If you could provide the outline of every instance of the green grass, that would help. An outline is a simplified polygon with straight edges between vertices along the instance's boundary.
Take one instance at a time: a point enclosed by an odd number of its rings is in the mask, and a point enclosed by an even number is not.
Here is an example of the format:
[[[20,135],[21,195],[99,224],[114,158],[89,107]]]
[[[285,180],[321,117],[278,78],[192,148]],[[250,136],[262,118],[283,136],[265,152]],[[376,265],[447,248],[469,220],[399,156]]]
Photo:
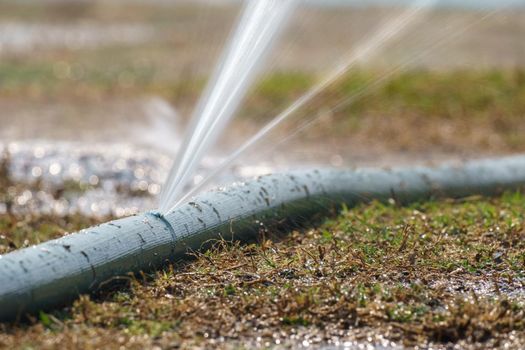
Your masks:
[[[280,127],[280,133],[287,134],[308,118],[318,115],[323,116],[317,124],[304,132],[302,137],[312,142],[321,142],[329,135],[339,145],[355,148],[382,148],[391,152],[422,152],[430,149],[436,152],[504,152],[525,150],[523,116],[525,112],[525,71],[518,70],[469,70],[435,71],[421,70],[404,72],[362,94],[364,88],[382,77],[385,72],[376,70],[353,71],[324,92]],[[174,76],[170,66],[159,64],[169,52],[153,47],[140,51],[149,53],[149,58],[137,59],[139,51],[134,49],[103,49],[77,60],[73,57],[44,57],[24,63],[6,59],[0,65],[0,92],[11,105],[22,97],[21,104],[64,103],[70,104],[80,102],[77,113],[81,118],[83,109],[91,100],[95,106],[100,100],[135,99],[150,95],[160,95],[171,101],[184,116],[189,115],[207,80],[203,77]],[[252,91],[239,114],[239,120],[255,129],[277,115],[308,90],[318,80],[315,75],[304,73],[286,73],[280,72],[265,77]],[[347,105],[340,103],[357,94],[359,98]]]
[[[488,70],[484,71],[460,70],[441,72],[421,70],[411,71],[399,74],[367,91],[369,85],[373,86],[386,72],[363,70],[350,73],[333,86],[324,91],[313,103],[298,115],[304,117],[337,107],[333,112],[328,131],[331,137],[345,138],[349,135],[362,133],[373,134],[382,131],[380,126],[369,126],[382,120],[396,124],[405,130],[405,135],[388,135],[400,142],[402,137],[410,138],[420,132],[428,135],[430,140],[439,125],[449,125],[453,128],[481,129],[501,136],[510,148],[523,146],[521,135],[522,127],[521,119],[525,112],[525,73],[521,70]],[[315,78],[299,74],[278,74],[265,79],[253,95],[252,100],[255,107],[248,105],[243,115],[267,119],[276,115],[266,112],[273,110],[280,111],[315,82]],[[340,106],[341,102],[354,96],[360,96],[352,103]]]
[[[129,279],[127,287],[105,293],[94,298],[83,297],[70,308],[50,313],[42,313],[27,323],[20,325],[3,325],[0,342],[7,347],[51,348],[59,342],[67,347],[110,347],[190,346],[236,348],[249,344],[261,346],[280,344],[297,345],[307,339],[322,344],[337,338],[361,341],[371,332],[406,346],[435,344],[439,348],[451,343],[466,348],[496,348],[507,342],[514,342],[511,348],[517,348],[525,339],[525,296],[523,284],[525,280],[524,194],[507,193],[496,199],[476,197],[458,201],[433,201],[404,207],[376,202],[346,209],[316,229],[297,231],[252,245],[241,245],[218,242],[214,249],[196,256],[196,260],[185,265],[171,267],[153,274]],[[27,227],[12,233],[26,238],[29,244],[61,235],[64,229],[53,228],[70,221],[59,221],[57,226],[34,225],[32,220],[19,220],[19,225]],[[11,220],[2,216],[3,232]]]
[[[525,72],[521,70],[499,70],[477,71],[468,70],[437,72],[421,70],[401,73],[365,95],[340,113],[346,117],[364,116],[375,113],[413,114],[445,119],[464,118],[475,120],[499,117],[502,121],[499,127],[504,128],[506,119],[518,118],[525,113]],[[69,57],[61,61],[54,57],[43,58],[24,63],[14,60],[4,60],[0,65],[0,92],[18,95],[36,88],[46,89],[47,96],[69,96],[81,87],[101,90],[103,92],[123,93],[131,91],[137,94],[160,92],[172,97],[183,95],[192,97],[196,94],[195,87],[202,88],[205,79],[189,80],[165,79],[167,72],[153,63],[148,64],[136,59],[135,49],[112,48],[100,50],[79,61]],[[317,80],[315,76],[307,73],[287,73],[279,72],[266,77],[255,87],[244,114],[257,113],[285,106],[308,90]],[[345,98],[351,96],[382,77],[383,71],[366,70],[352,72],[322,94],[314,106],[332,107]],[[117,64],[106,64],[109,57]]]
[[[42,60],[27,64],[21,64],[15,61],[5,61],[0,64],[0,90],[7,94],[18,95],[39,89],[46,97],[66,96],[74,96],[75,91],[95,90],[104,93],[116,91],[122,93],[139,85],[145,86],[146,90],[153,78],[152,68],[145,66],[141,66],[133,62],[121,65],[86,64],[73,62],[71,60],[57,61]],[[107,56],[112,54],[108,51]]]

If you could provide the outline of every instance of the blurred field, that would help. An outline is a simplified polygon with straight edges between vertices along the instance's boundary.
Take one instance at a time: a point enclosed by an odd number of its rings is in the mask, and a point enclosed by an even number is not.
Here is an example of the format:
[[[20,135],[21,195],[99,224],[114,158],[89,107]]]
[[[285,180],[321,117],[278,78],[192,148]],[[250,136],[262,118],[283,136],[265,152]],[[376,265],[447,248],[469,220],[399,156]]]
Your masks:
[[[524,194],[510,192],[495,199],[471,198],[461,201],[438,200],[404,207],[392,200],[389,204],[368,203],[316,221],[314,226],[285,234],[269,229],[256,245],[242,246],[221,242],[210,252],[196,255],[194,261],[124,280],[122,288],[103,290],[96,296],[82,298],[69,308],[32,316],[18,324],[0,324],[0,347],[12,349],[49,348],[251,348],[372,345],[387,349],[419,347],[479,349],[494,348],[519,349],[525,341],[524,304],[525,258],[523,214]],[[114,150],[118,142],[141,143],[147,136],[170,153],[201,92],[239,9],[230,5],[212,6],[133,1],[29,2],[0,1],[0,138],[2,142],[38,139],[108,144]],[[439,9],[402,37],[388,45],[378,57],[363,62],[263,142],[247,160],[342,166],[368,164],[399,164],[525,152],[525,13],[518,10],[492,14],[462,10]],[[218,149],[224,155],[301,95],[346,52],[399,11],[392,9],[309,9],[302,11]],[[110,219],[68,214],[19,213],[8,208],[24,194],[47,191],[39,179],[26,184],[13,181],[3,154],[0,166],[0,203],[7,207],[0,215],[0,255]],[[67,182],[48,191],[53,198],[84,191],[90,183]],[[176,110],[153,118],[147,111],[151,97],[167,100]],[[311,127],[284,143],[302,123],[315,118]],[[419,54],[441,40],[444,44],[413,61]],[[353,96],[359,96],[352,105],[340,104]],[[136,196],[152,199],[146,188]],[[407,69],[391,72],[404,63]]]
[[[0,5],[0,22],[35,27],[20,38],[22,51],[5,38],[12,32],[0,26],[0,120],[4,126],[0,131],[2,139],[83,139],[103,141],[132,141],[136,133],[129,130],[144,128],[150,122],[141,110],[142,99],[157,95],[170,102],[180,114],[182,124],[189,117],[238,12],[236,7],[228,5],[150,5],[136,1],[123,7],[120,2],[30,3],[5,2]],[[491,14],[460,10],[440,9],[419,21],[413,30],[386,46],[377,57],[366,62],[323,96],[272,139],[272,145],[305,119],[323,113],[322,125],[305,132],[298,142],[289,142],[290,157],[306,158],[303,151],[323,137],[321,130],[335,140],[326,143],[328,151],[309,154],[309,161],[324,161],[328,154],[340,154],[355,163],[386,153],[408,158],[424,158],[425,153],[447,156],[510,152],[523,149],[520,117],[523,112],[523,70],[525,66],[524,13],[516,11]],[[272,60],[271,66],[246,102],[244,108],[223,144],[226,149],[236,146],[263,122],[279,112],[301,94],[338,61],[342,56],[400,11],[389,9],[302,9]],[[408,71],[393,75],[393,80],[373,89],[351,106],[333,114],[326,112],[355,90],[388,74],[400,64],[407,64]],[[439,41],[444,43],[417,60],[410,61]],[[130,40],[126,31],[135,30],[135,40]],[[75,37],[87,45],[73,45]]]

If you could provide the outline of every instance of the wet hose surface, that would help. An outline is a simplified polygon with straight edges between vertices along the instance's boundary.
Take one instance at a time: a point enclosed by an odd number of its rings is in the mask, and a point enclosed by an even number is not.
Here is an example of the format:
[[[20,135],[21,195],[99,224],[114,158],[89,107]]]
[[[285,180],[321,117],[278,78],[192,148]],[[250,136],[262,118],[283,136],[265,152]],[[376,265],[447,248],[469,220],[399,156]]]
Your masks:
[[[498,159],[474,161],[458,165],[444,165],[437,167],[420,167],[389,169],[330,170],[301,171],[263,176],[248,182],[205,193],[165,215],[151,212],[114,221],[55,240],[0,256],[0,320],[12,320],[24,314],[61,306],[83,294],[93,292],[108,280],[134,272],[155,270],[169,262],[186,258],[188,252],[206,248],[206,244],[215,239],[249,240],[257,236],[262,225],[270,225],[285,220],[297,223],[304,222],[314,214],[322,214],[343,203],[349,206],[374,199],[385,200],[393,198],[401,204],[436,197],[458,198],[476,194],[491,195],[525,186],[525,155]]]

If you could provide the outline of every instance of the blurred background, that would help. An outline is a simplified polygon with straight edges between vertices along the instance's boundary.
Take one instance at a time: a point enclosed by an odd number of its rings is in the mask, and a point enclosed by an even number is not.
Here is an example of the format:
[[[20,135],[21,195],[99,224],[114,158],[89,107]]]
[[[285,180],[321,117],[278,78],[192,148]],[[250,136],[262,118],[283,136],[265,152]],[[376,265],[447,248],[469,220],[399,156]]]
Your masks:
[[[156,207],[156,199],[184,133],[184,129],[242,8],[238,1],[148,1],[0,0],[0,148],[1,152],[0,183],[3,188],[0,213],[36,211],[64,216],[79,212],[91,216],[121,216]],[[523,1],[445,1],[415,18],[411,26],[374,52],[273,132],[213,182],[220,185],[241,178],[284,169],[319,166],[348,167],[370,165],[393,166],[492,156],[525,151],[525,14]],[[319,81],[355,48],[367,43],[374,33],[401,14],[412,1],[309,1],[304,1],[241,109],[212,154],[208,155],[194,180],[197,184],[220,161]]]

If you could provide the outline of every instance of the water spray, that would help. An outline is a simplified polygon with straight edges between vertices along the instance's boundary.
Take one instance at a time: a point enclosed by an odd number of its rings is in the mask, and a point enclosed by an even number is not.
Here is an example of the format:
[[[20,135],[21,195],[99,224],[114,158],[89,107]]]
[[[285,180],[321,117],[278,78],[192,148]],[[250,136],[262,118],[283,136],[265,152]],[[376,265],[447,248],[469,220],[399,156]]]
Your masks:
[[[214,77],[210,82],[195,111],[188,133],[171,170],[162,193],[160,203],[160,210],[164,212],[168,210],[179,195],[207,151],[215,142],[237,110],[263,66],[264,60],[281,33],[290,15],[296,6],[298,0],[250,0],[247,5],[235,32],[231,38],[229,45],[222,58]]]
[[[170,199],[170,205],[175,208],[182,203],[195,194],[242,155],[255,146],[261,140],[273,130],[300,110],[326,89],[354,67],[355,65],[376,55],[383,46],[389,41],[402,34],[407,30],[431,9],[437,0],[418,0],[411,6],[398,16],[379,28],[374,34],[355,49],[350,50],[346,57],[337,65],[335,69],[297,100],[263,127],[247,141],[237,148],[224,160],[202,181],[196,186],[179,198],[175,197],[180,193],[175,193]]]

